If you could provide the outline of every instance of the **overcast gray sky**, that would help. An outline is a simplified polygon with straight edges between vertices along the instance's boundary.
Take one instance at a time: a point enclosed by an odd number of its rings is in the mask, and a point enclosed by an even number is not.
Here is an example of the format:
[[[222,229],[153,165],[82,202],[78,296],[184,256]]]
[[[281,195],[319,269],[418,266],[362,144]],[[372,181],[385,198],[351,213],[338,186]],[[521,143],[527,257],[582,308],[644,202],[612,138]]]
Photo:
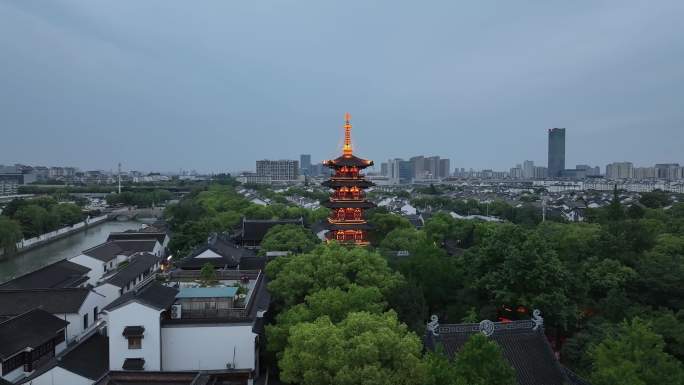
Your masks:
[[[253,169],[256,158],[296,158],[302,153],[311,153],[314,161],[334,157],[341,151],[343,113],[348,110],[353,116],[355,151],[379,164],[383,159],[421,154],[452,158],[452,167],[505,169],[528,158],[545,165],[547,128],[567,127],[567,166],[629,160],[641,165],[684,160],[684,0],[490,1],[313,1],[29,0],[0,0],[0,162],[76,166],[85,169],[113,169],[120,160],[126,169],[153,170],[195,169],[205,171]]]

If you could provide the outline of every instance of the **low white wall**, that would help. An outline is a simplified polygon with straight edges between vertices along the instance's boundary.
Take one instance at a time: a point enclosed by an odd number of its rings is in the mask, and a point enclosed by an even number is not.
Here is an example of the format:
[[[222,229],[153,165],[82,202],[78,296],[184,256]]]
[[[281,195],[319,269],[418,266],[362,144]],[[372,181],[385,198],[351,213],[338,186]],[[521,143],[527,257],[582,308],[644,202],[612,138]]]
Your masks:
[[[223,325],[167,325],[162,328],[162,367],[164,371],[185,370],[225,370],[227,363],[234,364],[234,368],[241,369],[255,369],[255,348],[256,334],[252,332],[252,326],[244,324],[234,325]]]
[[[76,374],[57,366],[28,382],[25,384],[32,385],[92,385],[94,381]]]
[[[92,289],[96,292],[104,296],[103,305],[100,309],[101,310],[109,304],[115,300],[120,297],[120,291],[119,293],[120,288],[109,283],[105,283]]]
[[[87,273],[88,279],[88,284],[95,286],[100,279],[104,274],[104,262],[89,256],[83,254],[70,258],[69,261],[92,269]]]
[[[42,234],[40,236],[28,239],[23,239],[16,244],[18,252],[24,248],[29,247],[37,243],[50,240],[52,239],[85,227],[86,225],[90,225],[98,223],[103,221],[107,219],[106,215],[93,218],[89,218],[81,222],[79,222],[71,226],[68,226],[48,233]]]

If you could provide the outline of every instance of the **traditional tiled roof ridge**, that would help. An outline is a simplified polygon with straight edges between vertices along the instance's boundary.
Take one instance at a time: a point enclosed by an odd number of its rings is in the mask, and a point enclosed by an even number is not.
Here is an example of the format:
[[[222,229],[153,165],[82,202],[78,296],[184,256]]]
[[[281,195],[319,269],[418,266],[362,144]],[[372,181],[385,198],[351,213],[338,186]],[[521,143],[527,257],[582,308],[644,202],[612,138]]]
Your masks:
[[[496,322],[489,320],[484,320],[478,323],[445,324],[440,326],[437,315],[433,315],[427,325],[424,341],[425,348],[429,350],[435,350],[438,345],[443,347],[445,351],[451,358],[455,357],[471,336],[481,333],[499,345],[505,358],[516,371],[517,382],[523,385],[559,385],[571,384],[588,385],[576,375],[571,375],[568,370],[561,365],[544,333],[543,320],[540,310],[534,310],[531,319],[506,322]]]
[[[505,321],[496,322],[489,320],[483,320],[478,323],[471,323],[449,324],[440,325],[437,315],[432,315],[426,327],[428,332],[435,336],[442,334],[459,333],[468,333],[481,332],[487,336],[490,336],[498,331],[514,331],[518,330],[525,331],[534,331],[543,332],[544,328],[540,310],[534,309],[531,319],[527,320]]]

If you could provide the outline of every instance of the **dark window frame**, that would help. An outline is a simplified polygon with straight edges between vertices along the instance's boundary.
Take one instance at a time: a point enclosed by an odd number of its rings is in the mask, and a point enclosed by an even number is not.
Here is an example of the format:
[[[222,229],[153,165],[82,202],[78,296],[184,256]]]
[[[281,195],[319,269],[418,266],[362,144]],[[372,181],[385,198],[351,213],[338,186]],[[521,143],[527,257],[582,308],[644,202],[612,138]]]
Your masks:
[[[140,336],[129,336],[131,337],[127,337],[128,343],[128,349],[131,350],[137,350],[142,349],[142,339],[144,339]],[[135,343],[137,340],[137,344]]]

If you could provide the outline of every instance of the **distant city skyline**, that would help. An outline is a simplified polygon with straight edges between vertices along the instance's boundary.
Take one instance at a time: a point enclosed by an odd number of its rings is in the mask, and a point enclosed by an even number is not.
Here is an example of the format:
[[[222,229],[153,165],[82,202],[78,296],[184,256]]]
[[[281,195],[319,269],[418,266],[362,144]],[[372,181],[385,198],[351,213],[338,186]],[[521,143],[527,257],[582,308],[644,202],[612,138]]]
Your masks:
[[[684,84],[683,1],[668,0],[648,4],[629,0],[611,4],[587,1],[542,4],[535,2],[466,3],[439,1],[430,4],[381,2],[237,2],[209,1],[201,5],[178,1],[110,2],[105,5],[85,0],[40,2],[0,0],[0,85],[0,163],[59,164],[88,169],[114,169],[119,161],[132,170],[165,170],[194,169],[205,172],[252,169],[257,158],[297,159],[300,153],[312,154],[312,164],[337,155],[341,146],[340,130],[344,112],[351,112],[357,153],[377,162],[399,156],[432,152],[451,159],[451,167],[506,169],[528,158],[540,166],[546,163],[546,130],[555,127],[568,128],[566,164],[607,164],[626,160],[641,165],[684,161],[681,145],[684,141]]]

